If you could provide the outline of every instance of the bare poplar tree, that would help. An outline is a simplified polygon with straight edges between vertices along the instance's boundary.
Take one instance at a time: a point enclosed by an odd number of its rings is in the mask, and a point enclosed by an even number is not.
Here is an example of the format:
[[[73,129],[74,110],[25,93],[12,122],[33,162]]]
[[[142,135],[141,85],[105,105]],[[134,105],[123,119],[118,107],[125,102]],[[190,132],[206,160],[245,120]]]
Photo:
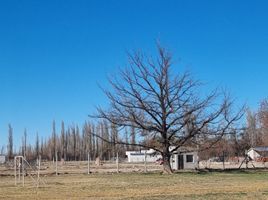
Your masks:
[[[44,157],[44,145],[43,136],[41,139],[40,152],[41,157]]]
[[[4,146],[1,146],[0,154],[3,155],[5,151],[4,148],[5,150]]]
[[[57,151],[57,147],[56,144],[57,146],[56,141],[56,127],[55,120],[53,120],[52,127],[52,153],[51,151],[52,155],[52,159],[53,157],[55,159]]]
[[[36,158],[37,156],[37,159],[40,154],[40,148],[39,139],[39,135],[37,131],[36,135],[36,139],[35,150]]]
[[[100,124],[102,124],[101,128],[102,126],[102,134],[103,138],[105,138],[107,140],[113,141],[111,140],[115,139],[116,141],[116,134],[113,132],[109,132],[109,123],[108,125],[107,121],[105,121]],[[108,160],[111,158],[111,152],[113,144],[113,143],[102,142],[102,155],[103,153],[102,157],[103,159]]]
[[[247,123],[246,134],[248,135],[249,141],[249,147],[255,147],[256,145],[260,145],[262,141],[262,136],[261,138],[260,132],[257,128],[257,118],[255,113],[252,113],[249,109],[247,112]]]
[[[128,151],[129,149],[128,145],[125,144],[129,144],[129,137],[128,139],[129,135],[128,137],[128,132],[126,128],[124,133],[125,143],[124,141],[125,145],[125,150]]]
[[[89,150],[88,151],[89,147],[88,149],[89,145],[89,142],[87,132],[87,123],[85,122],[83,126],[82,133],[82,141],[81,139],[82,145],[82,156],[83,160],[85,160],[88,152]]]
[[[131,129],[130,132],[131,139],[130,143],[132,144],[136,144],[136,137],[135,126],[131,126],[130,129]],[[132,146],[132,150],[135,150],[135,146]]]
[[[62,120],[61,127],[61,140],[60,144],[61,158],[65,158],[64,154],[65,152],[65,130],[64,123]]]
[[[66,134],[66,146],[67,156],[67,160],[69,160],[73,159],[72,156],[72,135],[70,127],[69,127]]]
[[[10,160],[13,156],[13,129],[10,123],[8,126],[8,157]]]
[[[78,160],[81,160],[82,151],[81,153],[82,147],[81,142],[80,131],[78,125],[76,127],[76,132],[75,130],[76,134],[76,154],[78,158]]]
[[[23,156],[26,157],[27,153],[27,130],[25,127],[24,131],[23,144]]]
[[[97,140],[95,134],[94,134],[96,130],[95,125],[92,124],[90,132],[91,136],[92,146],[91,148],[92,154],[91,156],[95,159],[97,156],[98,155],[97,150]]]
[[[263,145],[268,145],[268,99],[265,99],[261,101],[260,106],[258,112],[258,119],[260,126],[260,130],[262,135],[262,139]]]
[[[76,135],[75,127],[73,127],[71,128],[72,138],[72,143],[73,147],[72,145],[73,151],[72,156],[74,161],[75,160],[76,162],[76,151],[77,145],[76,147],[77,143],[76,138],[77,140]]]
[[[203,146],[207,148],[214,144],[233,129],[235,124],[241,117],[243,113],[242,109],[235,113],[231,108],[233,103],[225,93],[218,90],[213,91],[207,95],[201,94],[200,89],[201,85],[200,82],[193,79],[190,73],[186,72],[176,75],[171,69],[172,64],[171,54],[158,45],[158,53],[156,58],[146,56],[142,53],[136,52],[129,54],[129,67],[120,71],[119,76],[110,78],[110,83],[113,89],[104,91],[109,100],[110,105],[109,109],[97,108],[97,114],[92,116],[100,119],[104,119],[120,127],[135,127],[138,140],[133,145],[145,148],[151,148],[161,153],[163,160],[163,172],[168,173],[172,173],[170,162],[171,155],[179,148],[186,145]],[[189,123],[191,128],[186,129]],[[99,139],[102,136],[98,135]],[[122,141],[119,141],[122,145]]]

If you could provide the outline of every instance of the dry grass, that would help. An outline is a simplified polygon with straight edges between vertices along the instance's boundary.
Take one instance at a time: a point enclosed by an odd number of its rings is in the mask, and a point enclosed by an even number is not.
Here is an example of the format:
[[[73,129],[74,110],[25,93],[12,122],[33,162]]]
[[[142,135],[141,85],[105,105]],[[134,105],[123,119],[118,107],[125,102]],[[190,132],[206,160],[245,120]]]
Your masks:
[[[131,199],[141,200],[184,199],[268,199],[268,172],[230,172],[228,173],[206,173],[202,174],[194,173],[180,173],[172,175],[162,175],[158,173],[152,173],[148,174],[136,173],[108,174],[72,175],[48,176],[43,178],[47,184],[37,189],[31,185],[31,181],[27,178],[25,187],[14,187],[14,177],[0,177],[0,199],[90,199],[94,200],[107,199]]]

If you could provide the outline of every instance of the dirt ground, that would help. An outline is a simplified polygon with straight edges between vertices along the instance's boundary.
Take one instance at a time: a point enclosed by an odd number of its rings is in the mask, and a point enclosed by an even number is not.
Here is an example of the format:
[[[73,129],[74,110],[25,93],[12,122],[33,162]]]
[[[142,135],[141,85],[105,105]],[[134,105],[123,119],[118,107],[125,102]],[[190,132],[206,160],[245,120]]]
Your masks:
[[[182,171],[172,175],[161,175],[162,166],[155,163],[125,163],[119,163],[119,173],[117,173],[117,166],[115,162],[104,162],[98,166],[93,162],[90,163],[90,174],[87,174],[88,170],[87,162],[83,161],[79,162],[72,162],[58,163],[58,175],[56,176],[56,167],[54,162],[44,162],[41,164],[39,188],[36,187],[37,179],[36,172],[28,167],[24,188],[22,185],[22,178],[15,187],[14,170],[13,164],[7,165],[0,165],[0,199],[93,199],[91,200],[112,199],[156,200],[169,199],[261,199],[268,199],[268,170],[265,169],[265,164],[259,163],[248,163],[249,170],[228,170],[229,169],[236,169],[241,165],[238,163],[221,163],[199,163],[200,170]],[[223,172],[212,172],[206,168],[212,168],[216,171],[222,171],[223,167],[227,170]],[[261,167],[262,169],[253,168],[253,164],[256,167]],[[242,168],[247,167],[242,164]]]
[[[57,173],[60,174],[87,174],[88,172],[88,162],[86,161],[72,161],[68,162],[58,162],[57,167],[55,163],[51,162],[43,162],[41,163],[40,174],[42,175],[46,175],[55,174],[57,169]],[[150,172],[161,171],[162,167],[163,166],[156,163],[147,163],[146,165],[143,163],[135,163],[121,162],[123,163],[119,163],[118,168],[119,172],[143,172],[147,171]],[[117,173],[117,166],[116,162],[103,162],[99,165],[96,165],[95,162],[90,162],[90,173]],[[14,174],[14,167],[13,163],[11,163],[7,165],[0,165],[0,176],[6,176],[8,175],[13,176]],[[37,166],[33,164],[32,167],[26,166],[27,170],[27,173],[36,174],[37,168]]]
[[[57,169],[58,174],[87,174],[88,170],[88,161],[71,161],[69,162],[58,162],[57,167],[55,162],[41,162],[40,175],[46,175],[55,174]],[[161,172],[163,166],[156,163],[136,163],[120,162],[118,166],[119,172],[127,173],[136,172]],[[229,169],[238,169],[242,163],[231,162],[226,162],[224,163],[218,162],[200,161],[198,167],[200,169],[214,169],[218,170]],[[90,173],[117,173],[117,167],[116,162],[102,162],[99,166],[94,162],[90,162]],[[0,176],[14,175],[14,167],[13,163],[6,165],[0,165]],[[247,168],[252,169],[257,168],[268,169],[268,163],[256,162],[249,162]],[[32,168],[27,167],[27,173],[32,174],[36,174],[37,165],[32,164]],[[246,169],[246,165],[247,164],[243,163],[240,169]],[[35,170],[31,169],[34,168]]]

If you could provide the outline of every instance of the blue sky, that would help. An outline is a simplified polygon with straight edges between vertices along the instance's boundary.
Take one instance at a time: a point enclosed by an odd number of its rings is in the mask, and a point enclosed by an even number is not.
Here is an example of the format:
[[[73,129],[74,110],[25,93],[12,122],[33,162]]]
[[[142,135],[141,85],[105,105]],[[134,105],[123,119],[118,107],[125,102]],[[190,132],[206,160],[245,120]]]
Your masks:
[[[53,120],[57,122],[58,132],[61,119],[67,124],[77,123],[81,124],[88,119],[87,115],[93,112],[95,105],[108,105],[97,83],[108,88],[106,78],[110,74],[116,74],[118,67],[123,67],[127,64],[126,50],[141,49],[150,54],[155,54],[155,41],[159,39],[172,53],[174,57],[174,69],[178,71],[187,69],[192,71],[195,77],[207,83],[207,89],[219,86],[227,88],[236,99],[238,105],[246,102],[252,109],[256,110],[260,101],[268,95],[268,81],[266,77],[268,73],[268,5],[267,1],[227,1],[221,1],[171,0],[167,1],[145,0],[76,1],[62,0],[44,1],[32,0],[10,0],[0,2],[0,146],[7,143],[8,122],[12,124],[14,131],[14,141],[16,146],[20,143],[24,128],[27,128],[30,141],[34,140],[36,132],[43,137],[51,134],[51,125]]]

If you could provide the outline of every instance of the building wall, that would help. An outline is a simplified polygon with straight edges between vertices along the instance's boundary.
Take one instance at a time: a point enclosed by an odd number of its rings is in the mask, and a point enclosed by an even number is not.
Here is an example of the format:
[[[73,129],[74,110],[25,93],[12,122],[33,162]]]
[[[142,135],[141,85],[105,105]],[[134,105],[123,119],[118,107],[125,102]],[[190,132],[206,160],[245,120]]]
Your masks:
[[[186,153],[181,153],[180,155],[184,156],[183,157],[183,169],[194,169],[198,167],[198,153],[196,152],[190,152]],[[173,170],[179,170],[179,154],[173,154],[171,161],[171,166]],[[191,161],[187,161],[187,155],[192,156],[192,160]]]
[[[145,153],[146,155],[146,161],[149,162],[156,162],[157,159],[161,158],[161,155],[156,154],[153,152],[151,152],[147,151],[150,153],[146,153],[148,152],[146,151],[142,150],[144,151],[127,151],[126,154],[128,158],[128,162],[145,162]]]
[[[157,162],[155,161],[162,158],[162,156],[153,152],[149,150],[147,151],[143,150],[141,151],[127,151],[126,154],[128,158],[128,162],[145,162],[145,152],[146,154],[146,161],[149,162]],[[181,153],[182,156],[183,154],[183,169],[194,169],[198,167],[198,153],[194,151],[195,152]],[[170,163],[172,168],[172,169],[177,170],[179,169],[178,154],[179,153],[176,153],[172,155]],[[192,159],[193,158],[191,162],[187,161],[187,155],[192,155]]]
[[[250,149],[252,150],[249,150],[247,154],[250,158],[254,160],[260,157],[261,157],[259,153],[257,153],[254,149]]]
[[[189,153],[185,153],[184,156],[184,169],[194,169],[198,167],[198,153],[196,152],[193,152]],[[191,162],[187,162],[186,158],[187,156],[188,155],[192,155],[193,157],[193,161]]]

